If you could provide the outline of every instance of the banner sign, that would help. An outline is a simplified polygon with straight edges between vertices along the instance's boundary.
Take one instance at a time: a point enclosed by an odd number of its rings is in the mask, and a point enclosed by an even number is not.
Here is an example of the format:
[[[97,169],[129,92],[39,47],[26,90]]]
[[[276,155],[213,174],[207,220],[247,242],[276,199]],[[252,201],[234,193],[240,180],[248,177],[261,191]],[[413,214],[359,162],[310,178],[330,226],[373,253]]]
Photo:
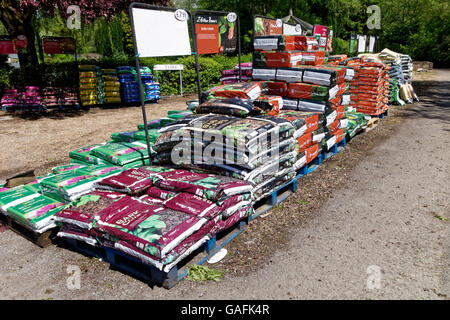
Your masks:
[[[254,36],[261,36],[278,35],[282,35],[283,33],[283,23],[281,19],[268,18],[264,17],[256,17],[254,21]]]
[[[333,34],[334,36],[333,30],[329,30],[329,34],[328,35],[326,47],[325,51],[332,52],[333,52]]]
[[[327,44],[328,34],[329,28],[325,26],[319,25],[314,25],[313,32],[313,36],[319,37],[318,38],[319,46],[320,50],[325,50]]]
[[[27,46],[27,39],[26,37],[21,35],[22,36],[17,36],[16,38],[9,36],[0,36],[0,54],[3,55],[13,54],[17,54],[19,49],[28,47]]]
[[[358,53],[362,53],[366,52],[366,48],[367,36],[365,35],[357,35],[358,45]]]
[[[286,23],[283,23],[283,35],[293,36],[298,35],[302,35],[302,28],[300,24],[294,25]]]
[[[197,42],[198,54],[215,54],[224,52],[229,53],[235,52],[237,48],[236,23],[237,16],[230,13],[227,15],[208,15],[204,14],[195,16],[195,27]]]
[[[373,53],[375,48],[376,38],[375,36],[370,36],[369,39],[368,51],[369,53]]]
[[[351,34],[350,37],[349,46],[349,50],[348,50],[350,55],[352,55],[356,53],[357,49],[357,39],[358,39],[356,34]]]
[[[132,11],[137,48],[137,52],[140,57],[184,56],[192,54],[189,34],[188,21],[188,14],[184,9],[179,9],[174,12],[172,11],[152,9],[146,9],[133,7]]]
[[[42,37],[43,50],[44,54],[76,54],[76,44],[74,38],[66,37]]]
[[[156,64],[153,66],[153,70],[156,71],[175,71],[184,70],[184,65],[182,64]]]

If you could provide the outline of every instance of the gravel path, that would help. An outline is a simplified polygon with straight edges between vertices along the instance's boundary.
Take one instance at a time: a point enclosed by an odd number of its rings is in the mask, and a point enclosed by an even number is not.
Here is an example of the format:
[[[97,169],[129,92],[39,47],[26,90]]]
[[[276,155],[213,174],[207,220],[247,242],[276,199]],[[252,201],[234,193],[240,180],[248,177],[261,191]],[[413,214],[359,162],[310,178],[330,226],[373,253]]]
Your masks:
[[[290,229],[290,237],[285,250],[276,251],[262,268],[243,276],[227,275],[221,283],[194,284],[186,280],[169,291],[159,288],[152,288],[120,272],[109,270],[107,264],[55,246],[41,250],[10,231],[0,233],[0,297],[5,299],[202,299],[446,299],[450,294],[450,239],[449,228],[450,208],[450,112],[450,71],[438,71],[438,81],[417,83],[416,87],[422,103],[408,106],[399,127],[392,136],[382,141],[370,151],[365,160],[355,164],[348,176],[348,187],[335,190],[330,198],[301,225]],[[68,268],[71,264],[81,268],[81,289],[72,291],[67,288]]]

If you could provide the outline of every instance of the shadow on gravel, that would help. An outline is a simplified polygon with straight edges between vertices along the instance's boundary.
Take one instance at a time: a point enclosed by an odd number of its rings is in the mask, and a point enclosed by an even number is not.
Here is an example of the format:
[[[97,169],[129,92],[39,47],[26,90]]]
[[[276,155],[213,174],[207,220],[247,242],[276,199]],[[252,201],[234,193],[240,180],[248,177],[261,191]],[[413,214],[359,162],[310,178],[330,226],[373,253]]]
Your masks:
[[[450,124],[450,82],[438,81],[419,81],[412,84],[420,100],[420,102],[413,105],[407,109],[399,116],[403,118],[417,118],[438,119]],[[443,130],[450,131],[447,128]]]
[[[25,111],[16,111],[9,113],[12,117],[27,120],[38,120],[42,118],[45,118],[57,120],[61,120],[67,118],[73,118],[77,117],[82,116],[89,111],[83,110],[72,110],[68,109],[66,110],[60,110],[38,111],[33,110]]]

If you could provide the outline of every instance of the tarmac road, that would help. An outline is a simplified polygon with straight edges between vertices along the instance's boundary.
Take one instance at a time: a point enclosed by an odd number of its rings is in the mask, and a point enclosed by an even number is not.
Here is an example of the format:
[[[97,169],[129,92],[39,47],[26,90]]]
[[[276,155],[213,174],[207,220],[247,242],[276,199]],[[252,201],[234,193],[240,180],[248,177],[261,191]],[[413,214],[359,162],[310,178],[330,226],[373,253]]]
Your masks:
[[[0,234],[0,298],[5,299],[383,299],[447,299],[450,295],[450,234],[449,230],[450,204],[450,71],[437,71],[437,81],[420,82],[414,85],[421,98],[421,103],[408,106],[405,118],[394,135],[380,142],[363,162],[356,163],[349,177],[349,188],[334,191],[333,195],[307,222],[293,230],[287,250],[277,252],[263,268],[246,276],[227,276],[219,283],[194,284],[185,280],[171,290],[149,287],[143,283],[117,271],[109,270],[107,264],[55,246],[38,250],[34,245],[9,231]],[[71,264],[81,268],[80,289],[70,290],[67,286],[68,268]]]

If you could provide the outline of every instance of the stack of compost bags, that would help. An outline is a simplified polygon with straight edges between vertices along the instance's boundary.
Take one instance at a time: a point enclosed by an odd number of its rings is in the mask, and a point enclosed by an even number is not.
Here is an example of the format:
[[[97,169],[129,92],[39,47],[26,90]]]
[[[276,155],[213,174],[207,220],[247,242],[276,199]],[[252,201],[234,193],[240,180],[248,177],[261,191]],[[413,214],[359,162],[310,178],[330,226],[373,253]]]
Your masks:
[[[20,97],[21,105],[24,107],[40,107],[42,102],[42,98],[40,94],[40,88],[35,86],[26,86],[23,92],[21,92]]]
[[[154,154],[153,150],[148,151],[146,142],[142,141],[136,141],[132,142],[109,142],[101,146],[95,148],[90,151],[90,155],[94,156],[101,159],[109,164],[111,164],[122,167],[126,169],[148,165],[150,161],[149,157]]]
[[[117,67],[117,72],[119,77],[121,93],[122,102],[127,103],[133,103],[140,102],[140,96],[138,83],[137,78],[137,74],[135,68],[128,66]]]
[[[90,106],[100,104],[99,96],[103,92],[99,91],[101,86],[99,88],[99,77],[101,77],[101,69],[94,65],[79,65],[79,86],[80,102],[82,106]]]
[[[1,213],[10,217],[18,223],[35,232],[42,233],[56,226],[53,218],[55,214],[65,207],[64,203],[46,196],[39,193],[39,189],[33,183],[13,188],[0,190],[0,211]]]
[[[240,82],[239,79],[239,65],[236,65],[235,68],[222,71],[220,80],[222,84],[232,84]],[[242,63],[241,66],[241,82],[245,82],[253,80],[252,79],[252,63]]]
[[[412,78],[413,69],[413,65],[411,57],[409,55],[401,54],[400,56],[401,60],[403,75],[406,82],[407,83],[411,84],[413,79]]]
[[[388,110],[389,82],[389,74],[388,72],[390,67],[382,63],[374,62],[366,62],[361,58],[360,58],[347,61],[347,65],[352,67],[355,71],[356,77],[350,83],[350,87],[349,91],[351,95],[351,99],[350,106],[355,107],[356,111],[367,114],[372,116],[376,116],[381,114]]]
[[[0,102],[1,104],[2,110],[13,109],[19,106],[19,99],[18,90],[16,89],[8,89],[10,90],[5,90],[3,91],[3,95]]]
[[[145,94],[145,100],[148,101],[155,101],[160,100],[161,97],[160,84],[152,80],[146,80],[145,82],[144,80]]]
[[[155,161],[161,164],[165,161],[191,169],[209,171],[243,180],[252,185],[254,200],[262,198],[278,186],[291,180],[295,174],[293,167],[296,157],[295,150],[294,127],[289,121],[273,116],[261,114],[261,110],[249,101],[234,98],[209,100],[197,107],[197,114],[187,117],[168,125],[160,130],[162,134],[152,146],[156,152]]]
[[[78,95],[75,88],[68,87],[64,87],[63,89],[62,87],[62,93],[61,97],[60,104],[66,106],[75,106],[79,105]]]
[[[229,228],[242,219],[252,214],[252,207],[249,200],[251,187],[244,182],[229,178],[208,174],[198,174],[187,171],[158,167],[143,167],[138,169],[130,169],[112,178],[108,178],[97,184],[98,190],[86,194],[67,208],[56,215],[57,222],[63,226],[57,236],[80,240],[92,245],[101,245],[110,247],[136,258],[165,272],[169,272],[176,264],[219,232]]]
[[[42,89],[42,105],[47,108],[57,107],[60,105],[61,95],[61,88],[53,87],[46,87]]]
[[[121,104],[120,89],[120,84],[116,69],[102,69],[101,80],[102,85],[101,87],[102,93],[101,93],[103,104]]]
[[[108,162],[96,156],[91,154],[91,151],[97,148],[106,144],[107,143],[100,143],[102,144],[97,144],[79,148],[73,151],[69,152],[69,156],[71,159],[71,163],[75,163],[88,165],[97,164],[103,164],[108,163]]]
[[[118,174],[123,171],[121,167],[115,167],[108,164],[103,165],[99,165],[76,168],[72,168],[72,170],[61,171],[60,173],[43,178],[39,183],[41,193],[46,196],[62,202],[68,203],[79,198],[82,195],[92,190],[94,183],[106,177]]]

